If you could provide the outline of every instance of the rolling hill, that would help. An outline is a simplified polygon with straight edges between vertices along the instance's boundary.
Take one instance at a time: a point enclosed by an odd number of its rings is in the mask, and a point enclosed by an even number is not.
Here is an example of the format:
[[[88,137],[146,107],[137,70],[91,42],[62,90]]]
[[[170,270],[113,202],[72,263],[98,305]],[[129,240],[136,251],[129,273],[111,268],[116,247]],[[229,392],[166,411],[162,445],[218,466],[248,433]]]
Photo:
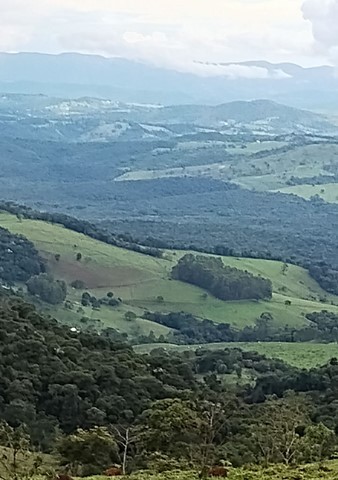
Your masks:
[[[223,257],[224,263],[271,279],[273,286],[273,299],[269,301],[224,302],[210,296],[205,297],[204,291],[196,287],[170,279],[171,268],[185,252],[181,251],[166,251],[162,260],[102,243],[58,225],[32,220],[21,220],[7,213],[0,213],[0,225],[14,233],[22,234],[34,243],[40,253],[48,261],[48,269],[57,278],[66,280],[68,284],[75,280],[82,280],[90,292],[98,296],[103,296],[112,289],[116,297],[122,298],[123,303],[113,308],[104,305],[99,312],[86,306],[81,310],[80,299],[82,291],[69,288],[68,299],[74,307],[70,310],[63,307],[49,307],[50,314],[72,326],[79,326],[82,316],[102,320],[101,326],[113,327],[132,336],[142,332],[149,333],[152,329],[156,335],[166,334],[169,330],[165,327],[140,318],[145,310],[168,312],[188,312],[200,318],[206,318],[218,323],[230,323],[237,329],[253,323],[264,312],[270,312],[276,324],[293,326],[297,328],[306,324],[305,314],[325,309],[338,313],[338,297],[324,293],[304,269],[290,265],[286,274],[283,274],[281,263],[272,261],[229,257]],[[125,315],[128,310],[134,312],[138,318],[133,322],[126,320]],[[82,257],[81,261],[76,260],[77,253],[81,253]],[[54,257],[60,255],[59,261]]]
[[[337,81],[334,68],[327,66],[312,68],[304,68],[294,64],[274,64],[260,61],[225,64],[219,64],[218,68],[223,68],[224,75],[205,77],[187,73],[183,73],[121,58],[106,58],[94,55],[84,55],[73,53],[54,55],[31,53],[20,53],[16,54],[0,53],[0,91],[8,93],[20,92],[71,97],[78,96],[95,96],[128,102],[162,103],[167,105],[189,103],[203,103],[214,104],[228,102],[240,99],[249,100],[262,97],[299,107],[333,110],[338,108],[337,99]],[[258,78],[251,74],[251,69],[259,73]],[[250,78],[246,78],[248,72]]]

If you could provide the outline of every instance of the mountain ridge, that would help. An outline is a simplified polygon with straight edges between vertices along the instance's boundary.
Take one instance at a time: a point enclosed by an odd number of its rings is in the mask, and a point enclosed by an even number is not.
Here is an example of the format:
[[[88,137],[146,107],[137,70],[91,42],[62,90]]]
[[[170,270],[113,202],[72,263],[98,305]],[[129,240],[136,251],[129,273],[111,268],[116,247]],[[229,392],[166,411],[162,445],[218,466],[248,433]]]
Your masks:
[[[25,52],[13,54],[9,53],[0,53],[0,90],[7,93],[43,93],[50,95],[71,97],[76,96],[98,96],[128,102],[162,103],[166,105],[187,103],[192,104],[196,103],[217,104],[237,100],[251,100],[265,96],[269,99],[297,107],[312,109],[338,109],[338,81],[333,67],[323,66],[307,68],[288,63],[274,64],[262,61],[219,63],[220,67],[235,67],[235,73],[231,71],[228,76],[200,76],[190,73],[184,73],[122,58],[108,58],[97,55],[85,55],[77,53],[65,53],[57,55]],[[273,78],[271,72],[279,70],[284,71],[284,78]],[[258,79],[251,75],[246,78],[252,67],[259,71]]]

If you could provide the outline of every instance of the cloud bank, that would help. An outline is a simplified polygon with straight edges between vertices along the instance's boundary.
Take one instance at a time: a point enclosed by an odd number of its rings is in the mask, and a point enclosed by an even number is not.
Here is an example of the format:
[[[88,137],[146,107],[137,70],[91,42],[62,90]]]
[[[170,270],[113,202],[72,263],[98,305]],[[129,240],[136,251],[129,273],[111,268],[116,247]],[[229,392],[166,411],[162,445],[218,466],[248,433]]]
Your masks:
[[[205,76],[226,76],[232,78],[274,78],[281,81],[286,75],[280,70],[271,71],[265,68],[235,65],[235,63],[250,60],[266,60],[272,62],[292,62],[308,65],[324,63],[328,47],[313,49],[313,39],[310,20],[312,24],[314,35],[324,38],[325,29],[322,25],[327,19],[317,19],[319,5],[327,0],[306,0],[302,10],[303,0],[62,0],[0,0],[0,51],[38,51],[48,53],[59,53],[67,51],[128,58],[158,66]],[[328,19],[332,16],[330,4],[335,2],[327,2]],[[332,40],[324,39],[333,49]]]
[[[306,0],[302,7],[303,14],[305,19],[311,22],[313,35],[315,42],[315,47],[320,53],[325,54],[338,66],[338,0]]]

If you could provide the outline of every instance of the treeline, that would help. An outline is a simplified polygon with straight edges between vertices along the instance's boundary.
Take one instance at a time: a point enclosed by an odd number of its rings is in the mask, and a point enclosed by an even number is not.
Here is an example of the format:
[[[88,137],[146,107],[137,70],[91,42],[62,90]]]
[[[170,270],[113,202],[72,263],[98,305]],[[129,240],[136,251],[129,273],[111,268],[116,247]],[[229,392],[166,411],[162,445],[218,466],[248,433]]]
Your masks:
[[[175,226],[175,238],[170,234],[170,241],[167,234],[173,230],[162,222],[155,224],[156,236],[147,234],[146,236],[140,235],[140,239],[136,239],[128,233],[113,233],[110,225],[106,222],[107,227],[96,225],[89,222],[58,213],[39,212],[28,207],[17,205],[11,202],[0,202],[0,209],[16,215],[20,218],[27,218],[62,224],[67,228],[103,242],[155,257],[160,258],[163,254],[161,249],[184,249],[217,255],[274,260],[301,266],[309,270],[310,275],[314,278],[325,291],[338,295],[338,266],[332,266],[329,252],[324,255],[327,261],[317,259],[318,255],[314,251],[318,247],[312,246],[306,254],[306,247],[302,246],[302,253],[286,255],[282,247],[278,253],[266,250],[266,242],[260,249],[248,248],[234,248],[230,246],[221,244],[205,246],[205,240],[195,244],[184,240],[185,235],[180,235],[177,231],[177,226]],[[143,223],[147,231],[151,233],[151,225],[148,221]],[[139,229],[140,221],[137,225],[133,224],[133,231],[140,233]],[[196,235],[189,226],[189,237]],[[123,228],[124,232],[126,227],[126,221],[123,221]],[[114,222],[115,230],[118,222]],[[166,233],[160,229],[166,228]],[[324,252],[321,248],[321,257]],[[32,274],[38,274],[35,270]],[[234,238],[238,237],[234,233]],[[178,238],[182,236],[182,241]]]
[[[78,219],[64,214],[59,213],[39,212],[28,207],[9,202],[0,202],[0,209],[16,215],[20,219],[24,219],[39,220],[62,225],[66,228],[86,235],[92,238],[114,246],[120,247],[147,255],[159,258],[162,256],[162,252],[158,248],[140,245],[128,234],[121,234],[115,235],[111,233],[106,229],[95,225],[87,221]]]
[[[208,291],[217,298],[223,300],[268,299],[272,297],[272,284],[270,280],[255,276],[248,272],[224,265],[221,258],[209,257],[200,255],[186,254],[179,260],[177,264],[172,270],[172,278],[196,285]]]
[[[112,341],[109,336],[74,331],[38,314],[32,306],[15,297],[0,294],[0,386],[1,390],[0,417],[12,429],[22,428],[25,423],[33,448],[48,452],[56,449],[73,475],[99,474],[115,462],[123,463],[127,472],[148,468],[154,471],[199,468],[226,459],[234,466],[248,464],[283,463],[287,464],[318,461],[331,457],[337,446],[338,418],[336,406],[338,399],[338,361],[333,359],[328,365],[306,372],[258,354],[229,348],[216,351],[202,350],[179,353],[158,349],[146,355],[138,355],[127,345]],[[225,380],[230,375],[236,379],[230,383]]]
[[[153,335],[143,336],[136,339],[137,343],[165,343],[183,345],[203,344],[225,342],[277,342],[298,343],[315,341],[321,343],[338,342],[338,315],[324,310],[320,312],[316,312],[305,315],[309,323],[305,326],[297,329],[289,326],[280,327],[269,312],[264,312],[256,320],[254,325],[245,327],[241,330],[235,329],[228,323],[222,323],[218,324],[206,319],[202,320],[196,318],[192,315],[181,312],[164,313],[156,312],[145,312],[143,318],[167,327],[173,330],[168,334],[157,338]]]
[[[32,275],[36,275],[44,271],[45,267],[42,259],[39,255],[33,244],[24,237],[10,233],[8,230],[0,227],[0,282],[11,283],[18,281],[27,281]]]

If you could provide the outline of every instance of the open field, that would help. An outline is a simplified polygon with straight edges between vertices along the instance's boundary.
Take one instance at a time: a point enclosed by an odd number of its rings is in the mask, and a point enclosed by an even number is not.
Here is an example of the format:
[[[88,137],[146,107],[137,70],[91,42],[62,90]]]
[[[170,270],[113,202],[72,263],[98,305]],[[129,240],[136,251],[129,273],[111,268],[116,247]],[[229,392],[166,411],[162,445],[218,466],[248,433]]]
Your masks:
[[[297,343],[261,342],[253,343],[217,343],[205,345],[182,345],[162,344],[142,345],[134,346],[135,351],[142,354],[150,352],[152,349],[161,348],[168,350],[184,351],[188,350],[205,349],[215,350],[227,348],[240,348],[244,350],[257,352],[271,358],[278,358],[291,365],[301,368],[309,369],[318,366],[323,365],[328,362],[331,358],[338,357],[338,344]]]
[[[300,185],[288,187],[283,188],[278,190],[282,193],[291,194],[297,195],[306,199],[309,199],[317,194],[321,198],[327,202],[334,203],[338,203],[338,183],[327,183],[329,184],[315,185]]]
[[[87,307],[78,312],[82,291],[69,288],[68,298],[74,305],[72,312],[62,307],[51,308],[50,313],[68,324],[74,324],[84,316],[101,320],[103,326],[110,326],[129,333],[140,331],[148,333],[152,330],[158,335],[167,333],[168,329],[139,318],[145,310],[169,312],[174,311],[183,311],[221,323],[226,322],[240,328],[253,323],[263,312],[270,312],[279,325],[301,326],[306,322],[305,313],[327,309],[338,313],[338,297],[326,294],[304,269],[290,265],[284,275],[282,271],[282,264],[274,261],[227,257],[223,258],[224,263],[272,279],[274,295],[272,301],[260,301],[224,302],[209,295],[203,299],[203,289],[170,279],[170,270],[185,252],[181,251],[166,251],[163,259],[158,259],[109,245],[69,230],[61,226],[33,220],[18,220],[15,216],[5,213],[0,213],[0,225],[15,233],[23,234],[34,243],[48,263],[48,268],[55,277],[65,279],[69,284],[74,280],[82,280],[90,291],[98,297],[105,296],[108,291],[113,291],[116,297],[122,298],[123,303],[117,308],[103,307],[99,312]],[[132,311],[139,317],[135,322],[126,321],[124,316],[127,311]],[[81,262],[76,260],[77,252],[82,254]],[[55,258],[56,254],[61,255],[59,262]],[[290,301],[292,305],[286,305],[285,301]]]
[[[288,193],[287,181],[292,177],[304,178],[331,174],[324,167],[336,164],[338,152],[338,145],[327,143],[300,146],[289,148],[281,142],[263,142],[259,143],[247,144],[245,149],[237,148],[224,149],[224,157],[216,150],[211,150],[209,155],[205,154],[208,161],[201,161],[197,164],[188,163],[183,167],[171,163],[167,167],[160,163],[155,167],[151,167],[140,170],[135,169],[117,178],[118,181],[127,180],[141,180],[185,176],[206,176],[235,183],[242,187],[259,191],[279,191]],[[338,195],[338,191],[334,192],[334,187],[328,184],[326,195],[330,202]],[[260,158],[249,157],[250,154],[256,154],[263,151],[267,153]],[[272,150],[285,146],[286,151],[278,152]],[[326,186],[321,186],[312,194],[318,193]],[[232,155],[227,157],[225,152]],[[297,186],[292,188],[302,188]]]

